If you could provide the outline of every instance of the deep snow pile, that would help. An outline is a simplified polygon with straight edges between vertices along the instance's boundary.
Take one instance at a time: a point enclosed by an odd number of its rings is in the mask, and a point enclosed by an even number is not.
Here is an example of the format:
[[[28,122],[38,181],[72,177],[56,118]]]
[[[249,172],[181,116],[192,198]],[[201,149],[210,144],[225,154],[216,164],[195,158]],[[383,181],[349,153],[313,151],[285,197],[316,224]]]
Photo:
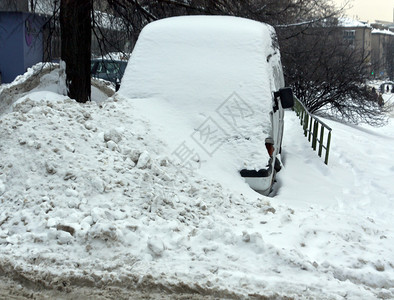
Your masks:
[[[156,287],[171,290],[196,291],[229,297],[233,295],[280,295],[300,297],[367,299],[380,297],[388,299],[394,297],[393,215],[393,188],[391,183],[394,172],[390,151],[394,146],[393,122],[381,129],[347,126],[328,121],[335,131],[329,167],[325,166],[309,147],[292,112],[287,112],[284,153],[286,167],[279,175],[279,190],[276,198],[266,198],[247,189],[240,177],[231,190],[196,173],[179,172],[178,165],[160,154],[164,145],[151,129],[150,122],[135,115],[132,102],[124,100],[79,105],[66,97],[47,92],[26,95],[14,105],[14,112],[3,115],[0,120],[0,195],[1,202],[0,223],[0,269],[2,273],[19,275],[54,288],[62,288],[72,285],[116,285],[141,288]]]
[[[1,120],[1,192],[2,209],[0,220],[1,265],[7,272],[16,269],[27,277],[54,280],[47,275],[52,272],[67,281],[80,278],[106,283],[133,280],[150,273],[156,278],[160,274],[161,262],[167,258],[171,261],[166,280],[183,281],[183,273],[188,274],[194,268],[193,283],[204,285],[208,282],[207,274],[216,273],[217,255],[222,260],[233,255],[231,248],[239,244],[247,258],[247,253],[261,252],[265,247],[261,234],[236,225],[249,216],[248,211],[259,211],[264,215],[274,211],[267,200],[259,199],[259,195],[247,199],[241,193],[222,189],[219,185],[192,174],[187,181],[165,157],[160,157],[160,142],[149,136],[149,124],[133,116],[131,102],[107,102],[101,110],[95,103],[81,106],[68,99],[48,92],[44,97],[52,97],[51,101],[39,100],[26,96],[15,104],[13,113],[5,115]],[[240,259],[237,254],[232,258],[233,264]],[[190,266],[184,266],[183,261],[190,262]],[[195,274],[202,277],[195,282]],[[212,288],[219,288],[212,282]]]

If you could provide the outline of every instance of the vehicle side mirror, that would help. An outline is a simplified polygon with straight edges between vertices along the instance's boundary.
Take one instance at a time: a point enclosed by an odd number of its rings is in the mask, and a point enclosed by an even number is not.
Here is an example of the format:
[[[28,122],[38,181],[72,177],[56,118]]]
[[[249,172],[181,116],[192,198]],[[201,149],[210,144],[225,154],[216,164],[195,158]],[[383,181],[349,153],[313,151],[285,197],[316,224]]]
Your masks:
[[[294,101],[292,89],[290,87],[287,87],[279,89],[279,95],[278,95],[280,98],[282,106],[284,109],[288,108],[292,108],[294,105]]]

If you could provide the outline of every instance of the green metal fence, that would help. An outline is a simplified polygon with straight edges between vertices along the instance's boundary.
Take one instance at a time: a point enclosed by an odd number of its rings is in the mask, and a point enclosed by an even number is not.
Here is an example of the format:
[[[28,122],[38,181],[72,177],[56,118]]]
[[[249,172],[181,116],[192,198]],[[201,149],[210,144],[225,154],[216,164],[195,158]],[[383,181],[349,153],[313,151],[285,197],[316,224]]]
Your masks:
[[[304,134],[308,139],[312,146],[313,150],[318,151],[319,157],[322,157],[323,149],[325,150],[325,157],[324,162],[327,166],[329,157],[331,138],[331,133],[332,129],[327,125],[312,114],[308,112],[306,108],[297,97],[294,96],[294,109],[297,115],[300,119],[300,123],[303,127]]]

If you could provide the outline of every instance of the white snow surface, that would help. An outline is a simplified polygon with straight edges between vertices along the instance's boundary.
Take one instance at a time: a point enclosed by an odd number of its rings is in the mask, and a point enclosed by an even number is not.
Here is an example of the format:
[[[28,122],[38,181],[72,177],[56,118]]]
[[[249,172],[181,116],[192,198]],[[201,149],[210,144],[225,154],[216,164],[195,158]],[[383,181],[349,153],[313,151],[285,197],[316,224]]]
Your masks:
[[[329,165],[325,165],[311,149],[293,112],[286,113],[283,153],[284,169],[278,174],[277,195],[273,198],[266,198],[248,189],[240,177],[228,176],[233,182],[226,187],[197,173],[183,169],[187,179],[180,174],[178,165],[162,155],[163,141],[152,133],[152,120],[139,116],[132,101],[109,99],[100,106],[94,102],[82,105],[52,92],[41,91],[25,96],[14,105],[13,112],[2,115],[0,121],[0,197],[1,201],[0,224],[0,267],[7,273],[19,273],[31,280],[45,282],[51,287],[60,281],[68,283],[84,282],[99,285],[117,284],[127,286],[160,285],[170,289],[179,284],[201,291],[220,291],[246,297],[250,294],[328,299],[389,299],[394,297],[393,211],[394,189],[392,182],[394,167],[391,150],[394,146],[394,124],[392,120],[386,127],[351,126],[325,120],[334,130]]]
[[[250,190],[240,177],[230,172],[215,180],[202,172],[181,169],[174,157],[165,154],[166,140],[156,127],[155,115],[140,114],[140,103],[118,95],[99,103],[79,104],[65,96],[43,89],[22,94],[9,110],[0,116],[0,273],[17,276],[55,288],[73,285],[120,286],[137,289],[149,286],[168,291],[183,289],[224,298],[250,298],[262,296],[322,299],[394,299],[394,293],[394,206],[394,163],[392,157],[394,146],[394,123],[392,118],[387,126],[375,128],[366,125],[350,126],[329,120],[323,120],[334,129],[328,167],[311,149],[293,112],[286,111],[282,158],[284,166],[277,179],[275,198],[264,197]],[[20,84],[29,76],[18,78]],[[215,152],[211,159],[220,159]]]

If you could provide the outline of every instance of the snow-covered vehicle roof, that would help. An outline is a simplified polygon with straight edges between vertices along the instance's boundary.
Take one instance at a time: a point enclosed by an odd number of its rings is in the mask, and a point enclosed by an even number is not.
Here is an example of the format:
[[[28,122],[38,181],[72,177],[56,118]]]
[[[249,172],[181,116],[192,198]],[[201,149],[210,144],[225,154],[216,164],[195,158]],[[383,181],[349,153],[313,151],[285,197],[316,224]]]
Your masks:
[[[269,93],[270,73],[267,57],[277,52],[273,47],[271,37],[274,33],[272,27],[255,21],[240,18],[219,16],[193,16],[170,18],[151,23],[144,28],[132,55],[130,65],[125,75],[124,87],[121,93],[134,98],[161,97],[174,104],[184,104],[188,101],[193,107],[195,98],[201,104],[210,106],[217,105],[216,101],[223,101],[234,92],[245,93],[244,98],[250,103],[261,104],[262,93]],[[189,100],[185,101],[185,95]]]
[[[173,153],[183,144],[209,158],[215,155],[214,164],[224,165],[234,171],[247,167],[257,170],[266,166],[269,157],[265,149],[265,138],[271,135],[270,112],[272,108],[272,93],[284,85],[280,64],[279,52],[275,44],[275,32],[271,26],[258,22],[242,18],[221,16],[189,16],[169,18],[151,23],[143,29],[129,61],[122,82],[119,95],[129,98],[146,100],[134,101],[137,108],[153,122],[153,130],[160,128],[157,133],[169,144],[169,152]],[[208,168],[210,172],[215,168]]]

